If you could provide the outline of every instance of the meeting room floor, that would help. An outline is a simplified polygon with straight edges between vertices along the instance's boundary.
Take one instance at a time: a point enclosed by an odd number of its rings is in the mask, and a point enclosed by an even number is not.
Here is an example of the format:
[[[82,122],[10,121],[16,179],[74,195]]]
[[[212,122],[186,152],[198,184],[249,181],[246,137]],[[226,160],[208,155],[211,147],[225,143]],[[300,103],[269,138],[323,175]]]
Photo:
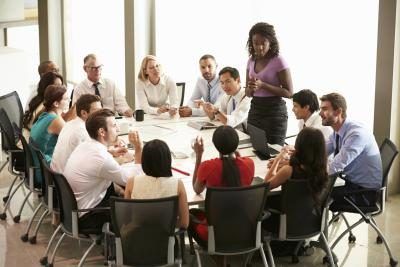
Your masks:
[[[50,215],[44,222],[37,237],[37,244],[23,243],[20,238],[26,227],[30,217],[39,201],[36,196],[31,196],[22,214],[20,223],[14,223],[12,214],[17,212],[24,195],[23,190],[19,190],[12,202],[11,213],[7,212],[7,221],[0,221],[0,266],[14,267],[29,266],[40,266],[39,259],[42,257],[54,228],[51,224]],[[354,232],[357,238],[355,244],[348,244],[346,236],[334,250],[339,260],[338,266],[342,267],[365,266],[372,267],[389,266],[389,259],[384,245],[375,243],[376,235],[372,228],[362,223]],[[396,258],[400,260],[400,194],[391,197],[387,203],[385,213],[377,218],[378,225],[385,235]],[[76,266],[87,247],[87,243],[66,238],[57,253],[54,266]],[[293,265],[290,257],[275,258],[276,266],[323,266],[322,261],[324,253],[317,248],[312,256],[301,256],[299,264]],[[103,258],[101,254],[101,247],[97,246],[92,250],[87,259],[85,266],[103,266]],[[0,175],[0,198],[5,195],[11,182],[11,177],[5,168]],[[330,241],[345,229],[344,223],[341,219],[330,230]],[[242,266],[243,256],[228,257],[229,266]],[[215,266],[210,258],[203,256],[203,266]],[[254,258],[252,266],[262,266],[260,258],[257,254]],[[186,249],[186,266],[190,266],[193,258]],[[348,217],[354,223],[359,218],[353,215]]]

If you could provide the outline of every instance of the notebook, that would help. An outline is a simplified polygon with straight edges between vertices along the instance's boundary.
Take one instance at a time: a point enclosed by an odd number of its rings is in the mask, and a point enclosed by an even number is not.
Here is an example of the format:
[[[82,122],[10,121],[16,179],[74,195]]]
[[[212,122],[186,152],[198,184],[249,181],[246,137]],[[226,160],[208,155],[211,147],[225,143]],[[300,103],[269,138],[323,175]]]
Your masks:
[[[204,121],[189,121],[187,125],[194,128],[198,130],[202,130],[207,129],[217,128],[218,126],[210,122]]]
[[[262,160],[267,160],[279,154],[279,151],[276,150],[268,145],[267,139],[266,136],[265,131],[253,125],[248,123],[247,126],[247,130],[250,136],[250,140],[254,149],[254,153]]]

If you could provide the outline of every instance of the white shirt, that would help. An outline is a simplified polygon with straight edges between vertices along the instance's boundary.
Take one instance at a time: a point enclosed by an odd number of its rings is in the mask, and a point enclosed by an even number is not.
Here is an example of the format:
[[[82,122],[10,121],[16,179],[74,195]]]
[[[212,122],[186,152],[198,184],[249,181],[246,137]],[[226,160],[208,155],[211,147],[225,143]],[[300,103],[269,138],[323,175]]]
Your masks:
[[[245,95],[245,89],[241,88],[237,94],[233,96],[223,93],[217,101],[214,106],[227,115],[227,121],[226,125],[233,127],[240,126],[243,122],[246,126],[248,115],[250,109],[251,99]],[[235,101],[235,109],[233,108]]]
[[[145,113],[150,114],[157,114],[159,106],[169,103],[171,107],[178,108],[179,106],[176,83],[167,75],[162,75],[158,84],[156,85],[152,84],[149,80],[143,81],[139,79],[136,83],[136,91],[138,103],[139,108],[144,110]]]
[[[108,79],[103,78],[99,80],[100,85],[99,83],[98,87],[99,91],[103,108],[107,108],[115,112],[116,111],[122,114],[130,108],[126,101],[125,97],[121,94],[119,90],[116,86],[114,82]],[[81,95],[86,94],[95,94],[95,90],[94,83],[86,78],[86,79],[76,86],[73,93],[72,106],[79,99]]]
[[[304,127],[312,127],[321,130],[324,136],[325,141],[329,140],[329,136],[331,135],[333,131],[331,127],[322,125],[322,120],[318,112],[314,112],[308,119],[304,124],[304,119],[300,119],[298,123],[299,131],[301,131]]]
[[[121,185],[125,185],[128,178],[134,176],[141,174],[141,166],[137,164],[135,170],[122,168],[114,159],[111,154],[107,151],[107,147],[103,144],[93,139],[91,139],[78,145],[75,150],[71,153],[64,170],[64,175],[68,181],[75,195],[79,209],[95,208],[100,203],[105,196],[107,190],[113,181],[114,182]],[[85,213],[80,213],[79,216],[81,216]]]
[[[133,189],[131,195],[131,199],[151,199],[175,196],[178,194],[178,178],[172,177],[158,177],[158,178],[150,176],[145,175],[135,176],[134,180]]]
[[[193,100],[197,100],[201,99],[206,102],[207,102],[208,94],[208,81],[203,78],[204,77],[199,77],[197,81],[192,95],[189,101],[188,102],[188,106],[192,108],[192,116],[207,116],[202,108],[196,108],[196,106]],[[220,85],[219,79],[220,78],[216,75],[212,81],[210,83],[211,86],[210,91],[210,103],[215,104],[219,97],[223,92],[223,91]]]
[[[90,138],[85,126],[85,122],[79,117],[76,118],[66,123],[62,129],[59,135],[53,154],[51,162],[51,169],[56,172],[60,173],[64,173],[64,168],[66,164],[69,157],[76,147],[82,142],[90,140]]]

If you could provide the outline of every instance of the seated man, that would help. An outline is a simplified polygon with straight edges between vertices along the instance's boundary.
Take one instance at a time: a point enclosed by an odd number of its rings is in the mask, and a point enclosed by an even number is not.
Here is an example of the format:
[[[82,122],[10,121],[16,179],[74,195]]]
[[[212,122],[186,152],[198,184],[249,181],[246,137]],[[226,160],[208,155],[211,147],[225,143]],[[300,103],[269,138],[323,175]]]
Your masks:
[[[115,112],[115,111],[123,115],[130,117],[133,115],[133,111],[131,109],[128,105],[124,96],[120,92],[113,81],[101,77],[102,69],[103,65],[101,63],[94,54],[88,54],[84,59],[84,64],[83,69],[87,74],[87,78],[75,87],[73,94],[72,105],[76,103],[80,96],[84,94],[92,94],[100,96],[103,108],[107,108]]]
[[[333,193],[334,202],[330,208],[339,209],[341,205],[350,205],[344,200],[343,196],[355,190],[364,189],[379,189],[382,185],[382,166],[379,148],[372,133],[363,125],[347,118],[347,107],[345,98],[341,95],[336,93],[331,93],[321,97],[320,114],[323,126],[331,126],[334,131],[330,136],[326,144],[328,155],[334,154],[333,160],[328,165],[329,175],[342,170],[345,176],[346,185],[339,187],[335,187]],[[357,205],[363,206],[367,206],[376,202],[376,193],[364,194],[358,197],[353,198]]]
[[[292,97],[293,102],[293,106],[292,110],[295,115],[297,120],[299,120],[298,124],[300,132],[304,127],[311,127],[319,129],[323,134],[326,141],[332,132],[331,127],[323,126],[321,118],[318,113],[319,109],[319,104],[318,99],[315,93],[307,89],[303,89],[298,92],[293,94]]]
[[[76,148],[71,154],[66,164],[64,171],[64,175],[71,186],[76,198],[78,209],[88,209],[98,207],[110,206],[108,202],[110,196],[115,195],[113,184],[114,182],[124,187],[129,177],[133,177],[141,173],[141,168],[139,164],[141,161],[141,145],[136,133],[129,133],[129,141],[135,148],[136,157],[135,162],[138,163],[133,169],[124,168],[117,163],[107,149],[107,147],[115,142],[118,137],[117,132],[118,128],[115,119],[115,113],[108,109],[102,109],[92,113],[88,118],[86,122],[86,128],[91,139],[80,144]],[[110,221],[110,213],[108,211],[103,213],[97,213],[93,214],[93,212],[79,214],[81,224],[86,226],[101,227],[104,223]]]
[[[53,155],[51,162],[51,166],[52,170],[59,173],[63,173],[65,165],[69,157],[75,148],[82,142],[90,140],[90,138],[85,126],[85,122],[90,114],[95,111],[101,109],[100,97],[95,95],[89,94],[83,94],[76,103],[77,117],[74,119],[66,123],[60,133],[54,150]]]
[[[228,67],[224,67],[219,73],[220,82],[221,86],[225,93],[220,96],[220,97],[214,105],[208,102],[203,104],[203,108],[208,117],[212,120],[217,119],[225,125],[233,127],[241,126],[246,127],[247,118],[250,107],[250,101],[252,100],[245,95],[245,89],[241,88],[239,72],[236,68]]]
[[[219,78],[216,73],[217,64],[215,58],[211,55],[206,54],[201,57],[199,61],[199,65],[202,76],[198,78],[192,95],[188,103],[188,106],[184,106],[179,108],[179,113],[180,117],[199,116],[204,116],[206,115],[199,105],[204,102],[208,102],[214,104],[217,100],[222,92],[221,86],[220,85]]]

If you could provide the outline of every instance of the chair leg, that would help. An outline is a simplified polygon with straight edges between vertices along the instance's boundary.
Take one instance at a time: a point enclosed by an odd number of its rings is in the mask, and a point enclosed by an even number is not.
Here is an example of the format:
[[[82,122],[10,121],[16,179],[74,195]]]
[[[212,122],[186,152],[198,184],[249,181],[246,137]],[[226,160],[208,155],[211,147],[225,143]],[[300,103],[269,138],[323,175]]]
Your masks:
[[[348,239],[349,243],[355,243],[356,239],[357,238],[353,235],[352,231],[349,231],[349,235]],[[343,219],[345,223],[347,228],[351,227],[350,226],[350,225],[347,219],[343,213],[340,214]]]
[[[332,251],[337,244],[343,237],[344,236],[354,228],[363,222],[365,220],[362,218],[360,218],[359,221],[358,221],[349,227],[343,232],[340,235],[334,242],[331,247],[331,249]]]
[[[7,157],[7,160],[5,161],[4,162],[0,168],[0,174],[2,171],[9,161]]]
[[[184,264],[186,264],[185,255],[185,233],[181,233],[179,236],[180,240],[179,242],[180,250],[180,254],[181,262]]]
[[[17,214],[13,219],[15,223],[19,223],[21,214],[22,214],[22,211],[29,197],[32,193],[32,191],[29,191],[26,195],[21,205]]]
[[[58,241],[53,251],[50,261],[50,265],[53,266],[56,253],[61,243],[66,235],[64,232]]]
[[[6,213],[7,210],[14,195],[24,182],[23,179],[16,187],[12,192],[4,206],[3,212],[0,214],[0,218],[1,220],[5,220],[7,216]]]
[[[53,241],[58,233],[61,229],[61,223],[56,229],[50,239],[45,252],[43,257],[40,259],[40,263],[43,265],[47,265],[48,261],[48,255]]]
[[[43,206],[43,202],[42,204],[41,202],[35,210],[30,220],[29,221],[29,222],[25,231],[25,234],[21,236],[21,240],[24,242],[26,242],[28,241],[29,233],[31,227],[33,223],[34,219],[42,206]]]
[[[267,267],[268,267],[268,262],[267,262],[265,254],[262,246],[260,246],[260,252],[264,266]],[[273,266],[272,263],[271,265]]]
[[[320,239],[322,239],[322,241],[325,247],[326,251],[327,255],[328,254],[330,266],[332,267],[336,266],[333,254],[331,248],[330,248],[326,238],[324,234],[325,233],[321,233],[320,235]]]
[[[274,259],[273,256],[272,251],[270,246],[270,242],[268,241],[265,242],[266,246],[267,253],[271,266],[271,267],[275,267]]]
[[[197,266],[199,267],[203,266],[201,264],[201,261],[199,253],[197,249],[195,249],[196,258],[197,262]]]
[[[84,262],[85,262],[86,258],[87,257],[89,253],[96,244],[95,240],[94,242],[93,240],[91,244],[89,247],[86,251],[82,258],[81,259],[78,265],[78,267],[79,267],[83,266]]]
[[[41,225],[44,218],[49,214],[49,211],[46,207],[46,210],[44,211],[39,219],[39,220],[36,225],[33,235],[29,240],[31,244],[35,244],[36,242],[36,237],[39,229]]]
[[[394,258],[390,248],[386,240],[386,239],[381,231],[376,225],[376,224],[372,222],[370,223],[369,223],[374,229],[377,233],[378,235],[382,240],[385,246],[390,258],[390,265],[392,266],[396,266],[397,264],[397,260]]]

